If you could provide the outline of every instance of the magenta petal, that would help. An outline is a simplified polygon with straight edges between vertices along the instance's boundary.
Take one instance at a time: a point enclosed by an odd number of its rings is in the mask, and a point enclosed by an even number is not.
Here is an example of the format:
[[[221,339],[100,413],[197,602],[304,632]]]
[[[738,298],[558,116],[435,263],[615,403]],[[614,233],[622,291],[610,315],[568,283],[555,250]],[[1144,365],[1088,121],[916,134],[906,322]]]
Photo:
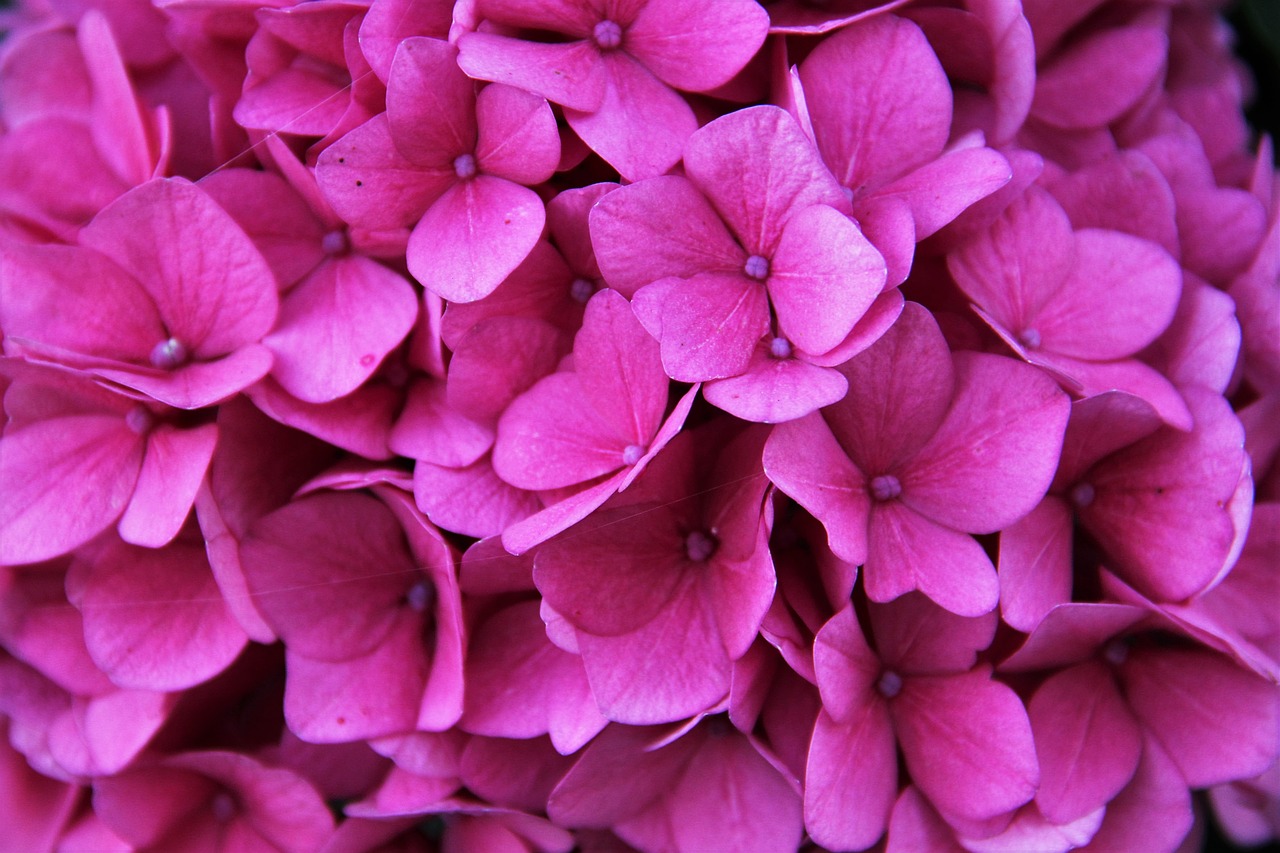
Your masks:
[[[560,140],[553,113],[545,100],[515,88],[498,84],[483,88],[477,98],[476,111],[479,134],[475,155],[478,167],[482,172],[527,185],[542,183],[552,176],[560,160]]]
[[[683,146],[698,126],[693,111],[685,100],[635,60],[620,50],[600,55],[603,84],[603,99],[593,111],[582,111],[566,106],[565,117],[569,125],[582,140],[630,182],[664,174],[680,159]]]
[[[388,84],[386,115],[391,138],[398,152],[414,164],[432,171],[446,169],[451,173],[454,158],[475,149],[477,134],[475,84],[458,69],[456,61],[457,51],[453,45],[441,39],[414,37],[405,40],[396,51]]]
[[[605,97],[605,71],[599,49],[589,41],[548,44],[526,41],[490,33],[473,32],[464,34],[458,41],[458,64],[469,76],[506,84],[538,95],[573,110],[593,111],[599,109]]]
[[[868,596],[872,601],[887,602],[911,590],[918,590],[949,611],[964,616],[979,616],[994,609],[998,601],[999,587],[994,568],[982,547],[970,536],[933,522],[901,503],[896,501],[873,505],[869,527],[869,551],[863,576]]]
[[[649,332],[660,339],[663,366],[670,377],[678,381],[696,382],[740,374],[747,366],[757,343],[768,331],[769,315],[767,294],[764,288],[742,275],[719,273],[703,273],[686,280],[664,279],[641,289],[632,300],[633,310]]]
[[[276,72],[270,77],[247,89],[236,104],[232,115],[236,123],[246,128],[272,130],[290,134],[323,136],[341,120],[347,108],[347,86],[327,73],[292,67]]]
[[[894,728],[913,780],[943,816],[979,822],[1006,813],[1031,800],[1041,779],[1032,734],[1024,704],[1010,688],[991,679],[989,670],[980,668],[963,675],[907,678],[902,693],[891,706]]]
[[[316,180],[327,201],[344,221],[359,227],[380,230],[411,226],[436,199],[458,180],[454,170],[443,165],[428,169],[409,160],[394,146],[387,115],[381,114],[349,132],[322,152],[316,166]]]
[[[84,592],[79,606],[85,617],[85,643],[98,665],[121,687],[160,691],[182,690],[204,682],[226,669],[245,646],[248,639],[227,608],[210,571],[203,546],[180,543],[159,551],[116,546],[95,560],[84,581]]]
[[[378,0],[370,5],[359,28],[359,42],[361,50],[370,66],[384,84],[388,81],[396,48],[410,35],[426,35],[446,39],[452,20],[453,5],[446,0]]]
[[[1142,732],[1106,668],[1097,662],[1091,662],[1057,672],[1036,690],[1028,709],[1041,767],[1041,786],[1036,796],[1036,805],[1049,821],[1063,825],[1105,806],[1127,785],[1136,771],[1142,750]]]
[[[1280,748],[1280,700],[1274,684],[1238,666],[1223,656],[1201,649],[1151,649],[1132,652],[1123,669],[1123,684],[1128,701],[1138,719],[1160,742],[1179,769],[1189,788],[1200,788],[1232,780],[1255,777],[1273,763]]]
[[[1136,849],[1177,850],[1187,836],[1195,821],[1191,793],[1175,765],[1155,737],[1148,733],[1144,738],[1141,759],[1131,783],[1108,804],[1103,824],[1087,848],[1092,853],[1128,853]]]
[[[488,295],[529,255],[542,232],[545,219],[545,209],[541,200],[533,191],[500,178],[479,175],[448,189],[427,211],[410,236],[407,252],[409,271],[432,292],[449,301],[471,302]]]
[[[217,427],[211,423],[191,429],[177,429],[168,425],[161,425],[148,435],[146,453],[133,496],[119,524],[120,535],[128,543],[153,548],[162,547],[176,536],[187,518],[209,465],[218,439]]]
[[[0,563],[13,565],[44,560],[77,548],[110,525],[123,512],[133,492],[143,463],[144,443],[117,415],[83,415],[41,421],[16,431],[8,431],[0,441],[0,541]]]
[[[523,738],[549,733],[558,751],[567,755],[578,750],[607,724],[598,711],[580,659],[555,647],[549,642],[535,602],[523,602],[499,612],[484,623],[472,638],[467,660],[466,709],[459,725],[465,730],[494,737]],[[512,690],[519,690],[523,699],[515,703],[508,700]]]
[[[601,271],[610,286],[630,299],[639,289],[657,280],[670,277],[687,278],[705,271],[733,272],[741,269],[746,256],[708,201],[689,180],[681,176],[663,176],[623,187],[601,197],[591,210],[589,219],[591,239]],[[681,222],[681,228],[671,229],[670,222]]]
[[[1154,340],[1170,324],[1182,290],[1182,272],[1175,260],[1156,244],[1120,232],[1086,229],[1076,233],[1076,265],[1054,298],[1030,321],[1041,337],[1040,346],[1052,352],[1101,362],[1130,356]],[[1123,292],[1124,298],[1114,305],[1117,292]]]
[[[781,332],[803,351],[818,354],[825,353],[840,344],[879,295],[885,282],[884,260],[847,217],[826,205],[816,205],[797,212],[786,222],[772,259],[767,285]]]
[[[990,195],[1011,180],[1012,174],[1009,162],[997,152],[985,146],[952,151],[878,190],[874,198],[897,197],[908,205],[915,224],[915,241],[924,240],[952,221],[973,203]]]
[[[1080,40],[1057,56],[1037,74],[1036,94],[1032,109],[1035,117],[1056,127],[1083,128],[1105,125],[1115,120],[1143,97],[1149,86],[1156,82],[1167,60],[1169,48],[1166,34],[1154,27],[1132,26],[1114,28]],[[1091,91],[1094,97],[1080,98],[1080,91]]]
[[[886,15],[860,22],[825,41],[801,64],[800,76],[804,85],[819,150],[842,184],[857,191],[865,187],[874,188],[934,159],[943,149],[951,122],[952,100],[950,85],[931,46],[917,25],[904,19]]]
[[[282,387],[305,402],[326,402],[350,393],[372,375],[384,357],[406,337],[417,316],[417,299],[413,287],[398,274],[362,256],[349,256],[326,263],[289,292],[284,299],[278,325],[264,341],[274,354],[272,374]]]
[[[172,371],[163,371],[150,368],[128,368],[96,367],[91,372],[100,377],[141,392],[155,400],[182,409],[199,409],[221,402],[254,384],[269,372],[272,364],[272,356],[269,350],[259,344],[249,344],[240,348],[228,355],[213,361],[193,362]]]
[[[126,194],[101,212],[80,234],[82,244],[99,250],[132,274],[152,296],[169,333],[183,343],[194,357],[206,359],[224,355],[261,338],[275,323],[278,307],[275,279],[258,250],[235,222],[203,190],[183,179],[156,179]]]
[[[414,474],[415,498],[422,511],[439,527],[468,536],[482,537],[499,535],[509,527],[536,512],[541,506],[536,494],[517,489],[499,478],[494,472],[487,456],[469,465],[456,468],[418,461]]]
[[[436,380],[424,379],[416,382],[411,386],[401,414],[391,434],[391,444],[397,453],[422,461],[457,468],[473,464],[488,452],[494,442],[494,427],[489,423],[474,420],[448,404],[446,385]]]
[[[745,372],[738,376],[708,381],[704,386],[703,395],[707,402],[739,418],[757,423],[779,423],[800,418],[839,401],[847,393],[848,383],[844,376],[834,369],[819,366],[794,358],[775,358],[769,350],[769,343],[762,341],[756,348]]]
[[[777,249],[785,223],[799,211],[816,204],[847,208],[847,200],[795,119],[778,107],[762,106],[743,109],[713,121],[690,138],[684,155],[686,174],[711,201],[748,253],[771,258]]]
[[[1070,601],[1072,582],[1072,546],[1073,522],[1071,510],[1061,498],[1048,496],[1026,516],[1001,532],[998,568],[1000,583],[1000,609],[1003,620],[1017,630],[1030,633],[1052,608]]]
[[[892,727],[885,704],[877,698],[853,708],[851,717],[844,723],[837,723],[825,712],[819,714],[809,748],[805,779],[805,826],[814,840],[831,849],[863,849],[874,844],[884,832],[896,792],[897,760]]]
[[[607,728],[587,748],[580,759],[553,791],[548,804],[548,813],[557,824],[569,826],[607,826],[615,824],[639,812],[668,792],[687,763],[701,730],[696,730],[662,749],[652,749],[655,730],[615,725]],[[618,772],[621,767],[627,768],[627,772]]]
[[[908,594],[888,603],[874,604],[869,608],[869,617],[879,656],[886,666],[899,672],[917,675],[934,675],[969,671],[975,664],[979,655],[992,644],[999,621],[994,611],[972,618],[940,610],[936,603],[919,594]]]
[[[609,719],[635,726],[680,720],[705,711],[728,694],[732,665],[722,645],[714,616],[701,600],[696,579],[687,575],[654,619],[633,632],[616,636],[600,636],[578,631],[578,640],[590,683],[601,711]]]
[[[1193,418],[1183,394],[1159,371],[1136,359],[1125,359],[1108,362],[1083,361],[1046,353],[1029,354],[1030,362],[1044,368],[1057,377],[1062,384],[1086,399],[1116,390],[1140,399],[1151,406],[1165,423],[1179,430],[1191,430]]]
[[[826,527],[832,551],[845,560],[859,564],[867,559],[867,530],[870,508],[865,476],[848,457],[821,416],[815,414],[775,426],[764,448],[763,465],[770,480],[819,519]]]
[[[625,35],[625,49],[664,82],[673,87],[690,91],[704,91],[718,87],[729,81],[755,54],[762,44],[768,29],[768,15],[756,4],[742,0],[684,0],[684,2],[649,2],[644,4]]]
[[[1004,528],[1031,511],[1047,490],[1055,472],[1070,411],[1070,400],[1044,372],[1008,358],[976,353],[957,353],[954,357],[956,369],[956,393],[946,419],[902,475],[903,501],[921,514],[956,529],[976,533],[989,533]]]
[[[369,653],[392,628],[400,600],[409,586],[415,571],[399,525],[380,501],[361,493],[322,492],[300,499],[260,519],[242,545],[242,561],[250,589],[261,612],[293,652],[322,660],[341,660]]]
[[[868,644],[852,606],[846,606],[832,617],[815,636],[813,646],[813,663],[825,713],[833,723],[845,723],[865,713],[864,707],[880,701],[873,690],[883,668],[880,659]]]
[[[667,404],[668,382],[662,368],[658,345],[639,323],[626,300],[615,292],[606,290],[596,294],[588,303],[582,326],[574,343],[575,368],[585,397],[597,414],[606,421],[617,435],[641,446],[647,445],[657,431]]]

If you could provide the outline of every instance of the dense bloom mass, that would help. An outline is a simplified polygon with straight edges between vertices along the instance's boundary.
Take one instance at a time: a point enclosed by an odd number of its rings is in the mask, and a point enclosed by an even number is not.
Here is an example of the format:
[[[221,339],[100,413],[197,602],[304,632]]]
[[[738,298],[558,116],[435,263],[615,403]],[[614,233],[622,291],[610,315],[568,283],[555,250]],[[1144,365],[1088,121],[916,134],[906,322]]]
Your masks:
[[[0,848],[27,851],[750,851],[1183,851],[1210,832],[1244,845],[1280,840],[1280,195],[1271,139],[1253,137],[1240,112],[1252,85],[1230,54],[1218,0],[293,0],[212,4],[198,0],[19,1],[0,28]]]

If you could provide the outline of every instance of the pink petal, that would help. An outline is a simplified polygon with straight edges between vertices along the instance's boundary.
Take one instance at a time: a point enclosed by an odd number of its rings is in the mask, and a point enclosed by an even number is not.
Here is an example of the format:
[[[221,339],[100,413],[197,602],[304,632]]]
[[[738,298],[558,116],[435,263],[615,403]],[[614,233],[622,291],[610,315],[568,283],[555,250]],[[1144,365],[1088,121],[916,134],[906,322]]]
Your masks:
[[[389,459],[393,454],[388,445],[388,434],[404,400],[403,392],[387,385],[369,384],[342,398],[323,404],[306,404],[286,392],[268,376],[259,383],[245,390],[245,396],[253,401],[253,405],[277,421],[368,459]]]
[[[96,10],[89,10],[82,19],[77,35],[77,40],[93,85],[95,105],[95,119],[91,125],[98,147],[119,177],[131,185],[141,184],[156,173],[155,141],[129,78],[113,29],[104,15]]]
[[[566,104],[565,117],[569,125],[584,142],[630,182],[665,174],[680,159],[683,146],[698,126],[692,110],[683,98],[623,51],[610,51],[599,56],[599,74],[602,79],[603,97],[596,107],[580,110]]]
[[[913,780],[943,816],[978,821],[1004,814],[1031,800],[1041,779],[1031,729],[1023,703],[1010,688],[992,680],[989,671],[980,668],[964,675],[906,678],[902,692],[890,707],[896,733]]]
[[[242,545],[242,562],[255,603],[292,652],[321,660],[342,660],[362,655],[377,647],[393,627],[400,600],[412,582],[413,564],[405,551],[400,527],[381,502],[363,494],[323,492],[298,500],[259,520]]]
[[[1280,699],[1273,684],[1218,654],[1198,649],[1133,650],[1121,673],[1125,693],[1136,717],[1160,742],[1182,774],[1189,788],[1198,788],[1259,775],[1273,762],[1280,747]]]
[[[1117,391],[1140,399],[1150,406],[1166,424],[1180,430],[1192,428],[1193,418],[1183,394],[1159,371],[1135,359],[1101,362],[1084,361],[1048,353],[1029,353],[1027,357],[1030,362],[1047,370],[1074,393],[1086,398]]]
[[[477,98],[476,109],[479,136],[475,154],[480,171],[526,185],[539,184],[549,179],[555,171],[560,159],[560,139],[552,112],[546,100],[511,87],[498,84],[484,87]]]
[[[738,272],[747,258],[706,198],[688,179],[680,176],[664,176],[629,185],[605,194],[592,209],[589,217],[591,238],[600,268],[609,285],[630,299],[641,287],[667,277],[687,278],[705,271]],[[681,228],[671,228],[670,222],[681,222]]]
[[[274,276],[244,231],[197,186],[177,178],[154,180],[126,194],[102,211],[81,233],[81,244],[100,250],[134,276],[155,301],[168,333],[182,342],[196,358],[206,359],[224,355],[261,338],[275,323],[278,306]]]
[[[772,260],[767,286],[781,332],[804,351],[818,354],[825,353],[841,343],[879,295],[885,282],[884,260],[847,217],[830,207],[816,205],[797,212],[787,221]]]
[[[271,352],[261,345],[248,344],[225,356],[212,361],[193,362],[171,371],[166,371],[149,368],[115,368],[104,366],[91,369],[93,374],[107,380],[139,391],[157,401],[182,409],[199,409],[221,402],[254,384],[269,372],[272,362]]]
[[[411,36],[429,36],[446,39],[452,22],[453,4],[445,0],[378,0],[370,5],[359,30],[359,43],[368,63],[383,83],[388,81],[395,52],[399,44]]]
[[[1190,793],[1176,766],[1156,738],[1146,733],[1137,771],[1129,785],[1108,804],[1104,823],[1086,849],[1093,853],[1127,853],[1137,848],[1171,850],[1180,849],[1180,843],[1186,838],[1195,820]]]
[[[588,40],[556,44],[537,43],[490,33],[474,32],[464,34],[458,41],[458,64],[469,76],[505,84],[533,93],[572,110],[594,111],[600,109],[605,100],[606,74],[605,64],[598,48]]]
[[[768,15],[758,5],[742,0],[698,0],[694,2],[649,2],[643,5],[633,23],[625,31],[624,49],[664,82],[673,87],[690,91],[705,91],[723,85],[742,69],[762,45],[768,29]]]
[[[405,40],[396,51],[388,84],[387,113],[390,135],[397,151],[414,164],[430,172],[453,171],[453,158],[475,150],[477,135],[475,84],[457,68],[457,49],[450,43],[435,38],[415,37]]]
[[[892,725],[884,702],[877,699],[853,708],[853,715],[846,723],[837,723],[824,712],[819,714],[808,753],[804,810],[806,828],[816,842],[833,849],[861,849],[873,845],[884,832],[896,792],[897,762]]]
[[[316,180],[327,201],[341,218],[354,226],[376,230],[388,230],[412,225],[458,179],[451,165],[428,168],[419,166],[400,153],[393,142],[389,122],[384,113],[349,132],[323,151],[316,164]]]
[[[757,423],[780,423],[800,418],[839,401],[847,393],[848,381],[836,370],[811,364],[796,358],[778,358],[773,356],[766,341],[758,343],[745,372],[738,376],[710,381],[703,387],[703,397],[711,404],[739,418]]]
[[[922,31],[911,21],[886,15],[859,22],[822,43],[801,65],[800,74],[810,108],[818,149],[841,183],[858,193],[874,188],[934,159],[943,149],[951,122],[951,94],[949,82]]]
[[[877,190],[875,200],[894,196],[908,204],[915,226],[914,240],[920,241],[932,235],[977,201],[987,197],[1010,181],[1013,175],[1008,161],[1000,154],[990,148],[978,147],[952,151]]]
[[[495,421],[511,403],[539,380],[554,372],[569,346],[564,334],[549,323],[530,316],[499,316],[477,322],[456,345],[449,364],[446,398],[449,407],[480,424]]]
[[[131,498],[143,463],[144,443],[117,415],[83,415],[41,421],[16,431],[8,430],[0,441],[0,560],[8,566],[40,561],[65,553],[90,540],[118,518]]]
[[[349,105],[348,85],[325,71],[291,67],[280,70],[248,89],[234,107],[233,118],[241,127],[293,134],[323,136],[341,120]]]
[[[868,644],[852,606],[846,606],[832,617],[815,636],[813,644],[813,663],[824,711],[829,723],[845,723],[869,713],[865,707],[877,703],[880,699],[873,689],[883,669],[880,659]]]
[[[1169,327],[1147,352],[1146,358],[1177,385],[1200,385],[1224,394],[1234,375],[1240,353],[1241,331],[1236,305],[1230,296],[1206,284],[1194,281],[1188,276],[1177,311]]]
[[[362,256],[349,256],[324,264],[285,296],[278,325],[263,341],[274,352],[272,374],[282,387],[305,402],[327,402],[355,390],[371,376],[385,356],[405,338],[417,317],[417,298],[413,287],[398,274]]]
[[[740,110],[713,121],[690,138],[684,153],[685,169],[690,179],[707,196],[748,253],[771,258],[778,249],[783,227],[789,218],[810,205],[821,204],[839,208],[847,206],[847,200],[795,119],[778,107],[762,106]]]
[[[146,452],[133,496],[119,524],[121,538],[132,544],[155,548],[165,545],[178,534],[189,514],[212,457],[218,438],[217,426],[210,424],[181,430],[163,423],[147,436]]]
[[[1110,603],[1094,603],[1074,602],[1059,605],[1049,612],[1034,629],[1031,635],[1019,650],[1007,658],[1001,666],[1001,671],[1016,672],[1060,667],[1083,661],[1093,656],[1108,640],[1121,634],[1147,617],[1148,611],[1136,606]]]
[[[468,536],[482,537],[499,535],[510,526],[535,513],[542,506],[535,493],[520,490],[506,483],[495,474],[488,458],[484,457],[469,465],[456,468],[419,461],[415,467],[414,479],[416,500],[423,511],[439,527]]]
[[[658,345],[639,323],[626,300],[614,291],[602,291],[591,298],[587,305],[582,327],[574,342],[575,368],[585,397],[597,414],[605,420],[616,434],[639,445],[647,445],[657,431],[667,404],[668,383],[661,364]]]
[[[1080,40],[1060,53],[1037,74],[1035,99],[1032,108],[1035,117],[1056,127],[1089,127],[1105,125],[1115,120],[1142,98],[1149,86],[1155,84],[1165,64],[1168,51],[1167,35],[1153,27],[1131,26],[1106,30]],[[1086,90],[1097,93],[1095,97],[1081,99],[1079,92]]]
[[[453,186],[431,205],[411,234],[407,251],[409,271],[432,292],[449,301],[471,302],[487,295],[528,256],[541,234],[545,219],[545,209],[539,197],[530,190],[500,178],[479,175]]]
[[[770,480],[819,519],[826,527],[831,548],[841,558],[856,564],[865,563],[867,552],[867,528],[871,506],[864,475],[841,448],[823,418],[817,415],[809,415],[799,419],[780,424],[771,433],[763,452],[763,466]]]
[[[907,594],[891,602],[869,606],[868,613],[879,656],[886,666],[899,672],[915,675],[935,675],[968,671],[975,666],[978,656],[992,644],[999,621],[995,613],[990,612],[975,618],[961,616],[942,610],[933,602],[920,594]]]
[[[740,374],[747,367],[756,344],[768,329],[768,301],[765,289],[741,274],[702,273],[685,280],[664,279],[641,289],[633,298],[632,307],[646,329],[661,341],[662,362],[668,376],[678,381],[695,382]]]
[[[1057,672],[1036,690],[1028,709],[1042,772],[1041,786],[1036,796],[1036,805],[1049,822],[1065,824],[1102,808],[1124,788],[1136,772],[1142,750],[1142,733],[1109,672],[1099,663],[1091,662]]]
[[[1001,531],[998,565],[1000,584],[1000,612],[1005,622],[1017,630],[1030,633],[1054,606],[1068,602],[1071,598],[1072,572],[1071,568],[1073,521],[1071,510],[1059,497],[1047,496],[1040,504],[1021,520]]]
[[[1180,250],[1175,217],[1176,201],[1166,179],[1149,157],[1137,150],[1124,150],[1117,155],[1068,174],[1051,186],[1053,194],[1067,212],[1075,229],[1093,228],[1122,231],[1158,244],[1175,257]]]
[[[1070,409],[1069,400],[1043,372],[1007,358],[976,353],[956,353],[956,390],[950,411],[932,439],[909,464],[902,476],[903,502],[929,518],[956,529],[976,533],[989,533],[1007,526],[1030,512],[1047,491],[1057,466]]]
[[[998,602],[999,588],[994,568],[982,547],[970,536],[940,525],[922,516],[901,502],[892,501],[873,505],[869,527],[869,551],[863,577],[868,596],[873,601],[886,602],[913,590],[918,590],[949,611],[964,616],[978,616],[993,610]]]
[[[247,638],[225,605],[205,559],[203,546],[180,542],[164,550],[135,549],[117,545],[96,559],[84,580],[84,593],[79,605],[85,619],[85,642],[98,665],[120,686],[132,689],[163,691],[182,690],[204,682],[226,669],[247,644]]]

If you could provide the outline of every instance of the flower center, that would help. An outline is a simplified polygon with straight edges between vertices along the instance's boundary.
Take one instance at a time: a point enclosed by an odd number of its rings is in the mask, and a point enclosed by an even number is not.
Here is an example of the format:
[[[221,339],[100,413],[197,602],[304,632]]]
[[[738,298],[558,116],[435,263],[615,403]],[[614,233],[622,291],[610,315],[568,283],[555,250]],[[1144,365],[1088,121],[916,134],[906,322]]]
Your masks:
[[[685,542],[685,548],[688,559],[693,562],[704,562],[712,556],[718,547],[718,541],[706,532],[699,530],[695,530],[687,535]]]
[[[178,367],[186,363],[189,357],[189,353],[185,345],[175,337],[171,337],[155,345],[149,356],[150,363],[155,367],[163,369],[170,369]]]
[[[137,404],[125,414],[125,424],[134,434],[144,435],[150,432],[155,423],[155,417],[145,405]]]
[[[455,173],[459,179],[468,179],[474,176],[477,171],[477,165],[474,155],[467,153],[458,156],[453,162]]]
[[[870,485],[871,494],[874,499],[881,502],[891,500],[898,497],[902,491],[900,481],[894,475],[882,475],[874,478]]]
[[[236,808],[234,800],[230,794],[224,791],[215,795],[210,802],[210,809],[215,820],[219,823],[225,824],[233,818],[236,812]]]
[[[1129,652],[1129,644],[1126,639],[1116,638],[1107,643],[1102,652],[1104,658],[1113,665],[1118,666],[1124,663],[1127,659]]]
[[[596,24],[593,30],[593,40],[602,50],[611,50],[617,48],[622,42],[622,30],[619,24],[614,21],[606,19]]]
[[[770,342],[770,353],[776,359],[786,359],[791,357],[792,353],[792,347],[790,343],[786,338],[780,337],[774,337]]]
[[[594,295],[596,288],[594,283],[584,278],[576,278],[572,283],[570,287],[570,294],[573,299],[579,303],[584,304]]]
[[[758,255],[751,255],[746,261],[744,265],[744,273],[749,277],[756,280],[763,280],[768,277],[770,269],[769,261],[765,257]]]
[[[1096,496],[1096,490],[1090,483],[1079,483],[1071,490],[1070,495],[1071,501],[1078,507],[1082,508],[1087,507],[1092,504]]]
[[[1041,344],[1041,336],[1038,330],[1034,328],[1028,328],[1021,333],[1018,337],[1019,341],[1026,347],[1030,349],[1038,348]]]
[[[622,451],[622,460],[625,465],[631,466],[637,464],[643,457],[647,449],[646,447],[639,445],[629,445]]]
[[[413,585],[406,594],[405,599],[409,607],[416,612],[424,612],[432,605],[434,598],[434,589],[430,581],[423,579]]]
[[[884,697],[890,699],[895,697],[901,692],[903,685],[903,681],[900,675],[891,670],[885,670],[877,682],[876,687],[877,691]]]
[[[333,256],[346,254],[350,249],[350,242],[344,229],[335,229],[324,234],[321,241],[321,246],[322,250],[325,254]]]

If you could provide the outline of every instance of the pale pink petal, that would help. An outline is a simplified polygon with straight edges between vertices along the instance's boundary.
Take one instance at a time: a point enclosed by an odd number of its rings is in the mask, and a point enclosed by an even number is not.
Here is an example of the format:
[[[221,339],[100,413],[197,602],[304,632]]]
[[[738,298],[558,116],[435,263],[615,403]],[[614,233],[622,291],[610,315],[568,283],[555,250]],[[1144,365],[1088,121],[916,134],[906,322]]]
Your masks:
[[[825,353],[841,343],[879,295],[885,282],[884,260],[847,217],[830,207],[815,205],[795,213],[786,223],[772,259],[767,286],[780,331],[802,350],[817,354]]]
[[[746,368],[757,343],[768,330],[768,295],[762,286],[740,274],[702,273],[685,280],[663,279],[641,289],[633,298],[632,307],[646,329],[661,341],[662,362],[668,376],[679,381],[694,382],[737,375]]]
[[[893,730],[885,704],[877,698],[854,708],[848,722],[837,723],[824,712],[819,714],[808,753],[804,804],[805,826],[814,840],[831,849],[863,849],[875,843],[884,832],[896,792],[897,762]]]
[[[1047,490],[1055,472],[1070,411],[1069,399],[1045,373],[1011,359],[981,353],[958,353],[954,356],[956,372],[956,393],[949,413],[932,439],[907,466],[901,477],[904,503],[924,515],[950,527],[972,533],[990,533],[1012,524],[1032,510]]]
[[[1030,724],[1021,700],[1010,688],[992,680],[988,669],[980,668],[962,675],[908,678],[891,707],[894,729],[913,780],[943,816],[978,821],[1004,814],[1031,800],[1041,779]]]
[[[555,171],[560,159],[560,140],[552,111],[545,100],[521,90],[495,83],[482,89],[476,102],[476,117],[480,135],[474,152],[480,171],[526,185],[539,184],[549,179]]]
[[[609,285],[630,299],[641,287],[667,277],[687,278],[702,272],[736,272],[742,269],[746,256],[708,201],[688,179],[680,176],[665,176],[622,187],[601,197],[592,209],[589,218],[591,239],[600,268]],[[680,222],[680,228],[671,228],[671,222]]]
[[[407,251],[409,271],[429,290],[449,301],[471,302],[488,295],[527,257],[541,234],[545,219],[545,209],[539,197],[530,190],[500,178],[479,175],[452,187],[433,203],[411,234]]]
[[[352,255],[324,264],[285,296],[276,328],[263,341],[273,353],[272,375],[285,389],[305,402],[324,403],[352,392],[373,374],[385,356],[405,338],[417,317],[417,298],[413,287],[399,275],[366,257]]]
[[[864,577],[868,598],[884,603],[913,590],[918,590],[949,611],[964,616],[978,616],[993,610],[998,603],[999,587],[995,570],[982,547],[971,536],[934,523],[898,501],[873,504],[869,526],[869,545]]]
[[[1055,673],[1034,692],[1028,710],[1043,776],[1035,803],[1048,821],[1064,824],[1085,816],[1106,805],[1127,785],[1137,769],[1142,749],[1142,733],[1108,670],[1098,662],[1090,662]]]
[[[630,182],[664,174],[680,159],[683,146],[698,126],[693,111],[683,98],[623,51],[610,51],[599,56],[596,73],[602,78],[603,96],[595,108],[579,109],[566,105],[565,117],[569,125],[584,142]]]
[[[165,545],[177,535],[189,514],[212,457],[218,438],[217,426],[208,424],[190,429],[178,429],[162,423],[147,436],[146,451],[133,496],[119,523],[120,537],[132,544],[155,548]]]
[[[574,110],[594,111],[600,109],[606,98],[607,74],[599,49],[589,41],[578,41],[559,44],[536,43],[490,33],[473,32],[465,34],[458,40],[458,64],[469,76],[506,84],[535,94]]]
[[[631,26],[626,29],[623,48],[664,82],[673,87],[690,91],[705,91],[723,85],[742,69],[762,45],[768,29],[768,14],[756,4],[739,0],[699,0],[680,2],[664,2],[658,0],[643,5]]]
[[[802,64],[800,69],[819,150],[841,183],[859,195],[937,158],[946,142],[951,120],[951,92],[948,80],[922,31],[911,21],[887,15],[860,22],[822,43]]]
[[[778,107],[760,106],[740,110],[713,121],[690,138],[684,152],[685,170],[689,177],[710,200],[748,253],[771,259],[777,249],[784,225],[791,216],[816,203],[847,209],[847,200],[795,119]]]

